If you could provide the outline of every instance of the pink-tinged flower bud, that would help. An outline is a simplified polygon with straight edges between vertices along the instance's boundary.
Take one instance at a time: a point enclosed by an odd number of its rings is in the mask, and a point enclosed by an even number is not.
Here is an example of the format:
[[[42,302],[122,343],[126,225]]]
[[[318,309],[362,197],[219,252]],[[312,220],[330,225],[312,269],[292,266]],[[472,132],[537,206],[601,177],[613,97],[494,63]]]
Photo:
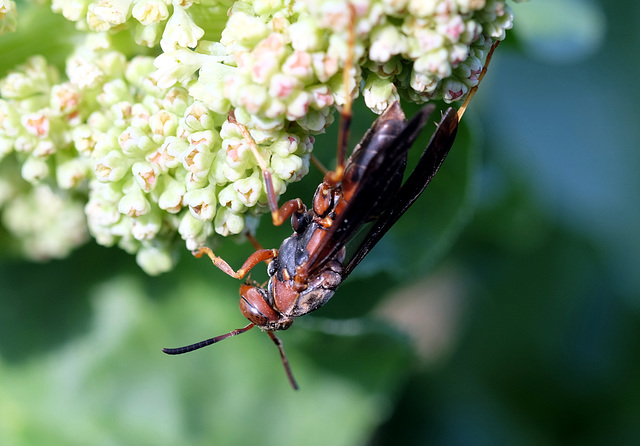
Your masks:
[[[159,172],[153,164],[146,162],[136,162],[132,167],[133,179],[143,192],[147,193],[155,189],[158,179]]]
[[[454,78],[449,78],[444,82],[443,91],[443,99],[446,103],[450,103],[455,101],[463,97],[468,91],[468,87],[464,84]]]

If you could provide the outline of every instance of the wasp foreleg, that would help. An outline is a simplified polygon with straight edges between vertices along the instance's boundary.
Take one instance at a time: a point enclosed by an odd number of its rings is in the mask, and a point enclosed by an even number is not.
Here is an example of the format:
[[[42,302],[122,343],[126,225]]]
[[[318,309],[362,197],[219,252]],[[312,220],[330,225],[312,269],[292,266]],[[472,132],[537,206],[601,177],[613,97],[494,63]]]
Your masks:
[[[250,270],[256,265],[261,262],[270,260],[278,256],[278,250],[274,249],[263,249],[255,251],[244,263],[241,268],[235,271],[220,257],[216,256],[210,248],[206,247],[202,247],[197,251],[193,253],[196,258],[200,258],[204,255],[207,255],[211,260],[215,266],[230,276],[241,280],[246,274]]]

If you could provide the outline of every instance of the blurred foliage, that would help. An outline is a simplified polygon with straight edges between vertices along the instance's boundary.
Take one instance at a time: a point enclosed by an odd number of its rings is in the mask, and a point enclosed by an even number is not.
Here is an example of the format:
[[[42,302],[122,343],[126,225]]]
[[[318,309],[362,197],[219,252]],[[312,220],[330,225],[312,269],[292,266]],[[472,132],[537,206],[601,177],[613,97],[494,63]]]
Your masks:
[[[556,30],[569,19],[554,12],[554,2],[535,1],[514,5],[517,27],[498,51],[486,79],[465,117],[453,152],[426,193],[352,275],[326,307],[299,320],[281,336],[302,390],[290,390],[276,351],[269,338],[256,330],[184,357],[167,357],[159,348],[187,344],[243,326],[245,322],[237,309],[238,282],[212,267],[210,262],[185,254],[176,271],[157,278],[146,277],[126,253],[88,245],[63,261],[39,265],[5,257],[0,260],[0,445],[193,445],[216,444],[445,445],[636,444],[640,441],[640,276],[638,272],[640,245],[638,89],[631,88],[640,73],[640,61],[628,55],[639,39],[626,33],[637,14],[636,2],[573,1],[582,36],[581,59],[575,57],[575,42],[564,45]],[[286,227],[275,228],[265,220],[257,235],[263,246],[276,247],[291,231]],[[251,253],[251,246],[230,241],[215,252],[237,266]],[[309,201],[322,175],[313,171],[303,182],[292,186],[286,195]],[[317,153],[327,166],[333,165],[335,134],[318,138]],[[360,108],[356,112],[351,138],[357,141],[374,117]],[[555,42],[553,57],[544,58],[548,41]],[[257,267],[251,278],[265,280],[264,268]],[[543,27],[537,17],[549,18]],[[518,20],[526,24],[518,34]]]

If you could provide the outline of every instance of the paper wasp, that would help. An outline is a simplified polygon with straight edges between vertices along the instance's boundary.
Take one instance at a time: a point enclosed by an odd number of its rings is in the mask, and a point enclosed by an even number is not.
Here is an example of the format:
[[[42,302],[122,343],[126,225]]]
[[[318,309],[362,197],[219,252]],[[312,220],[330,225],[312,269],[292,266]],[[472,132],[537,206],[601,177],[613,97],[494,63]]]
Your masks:
[[[418,198],[435,175],[452,147],[457,132],[459,120],[478,86],[472,88],[465,102],[458,110],[447,108],[415,168],[406,181],[402,183],[409,150],[428,120],[434,109],[433,105],[424,106],[410,121],[406,120],[399,103],[395,102],[376,120],[345,163],[344,158],[352,107],[349,100],[341,111],[341,126],[339,130],[337,169],[326,173],[313,198],[311,209],[307,209],[300,199],[289,200],[279,209],[269,173],[265,166],[263,172],[274,225],[281,225],[289,216],[295,233],[283,241],[279,249],[257,249],[236,272],[222,259],[205,246],[193,254],[197,257],[207,255],[217,267],[230,276],[241,279],[260,262],[267,262],[269,279],[267,287],[263,288],[247,283],[240,286],[240,311],[251,322],[243,328],[188,346],[162,350],[168,354],[175,355],[189,352],[245,332],[256,326],[266,332],[277,346],[288,378],[293,388],[298,389],[280,340],[273,332],[288,329],[296,318],[307,314],[325,305],[339,286],[392,226]],[[347,259],[345,247],[359,230],[370,224],[370,230]],[[478,81],[482,79],[497,43],[492,46]],[[255,149],[255,145],[246,128],[240,126],[248,143]],[[256,149],[253,154],[262,163]]]

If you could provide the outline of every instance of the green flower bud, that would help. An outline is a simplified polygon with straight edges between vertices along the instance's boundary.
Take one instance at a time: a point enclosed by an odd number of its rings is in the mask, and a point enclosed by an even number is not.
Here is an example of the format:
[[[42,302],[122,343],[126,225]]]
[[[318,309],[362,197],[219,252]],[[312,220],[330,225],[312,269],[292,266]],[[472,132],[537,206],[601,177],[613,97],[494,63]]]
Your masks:
[[[253,7],[257,15],[266,15],[273,14],[281,10],[284,6],[283,0],[253,0]]]
[[[156,46],[160,40],[164,31],[164,24],[158,23],[155,23],[147,25],[137,24],[134,28],[135,30],[134,35],[134,39],[137,44],[143,47],[151,48]]]
[[[184,181],[179,181],[169,176],[165,181],[164,191],[160,195],[158,201],[158,206],[162,209],[170,213],[174,214],[180,211],[183,207],[183,198],[186,192],[186,187]]]
[[[15,138],[19,133],[22,128],[20,114],[13,105],[13,104],[8,101],[0,99],[0,135],[7,137]]]
[[[300,143],[300,139],[297,135],[291,134],[284,134],[279,137],[273,144],[269,146],[269,151],[273,154],[277,155],[280,157],[286,157],[298,151]]]
[[[301,158],[295,155],[291,155],[284,158],[274,154],[271,159],[271,168],[273,169],[273,173],[281,179],[285,181],[290,181],[296,178],[303,176],[308,170]]]
[[[188,137],[190,144],[187,150],[181,153],[180,158],[185,169],[190,172],[202,176],[206,176],[215,157],[215,153],[212,150],[218,142],[218,138],[214,136],[213,132],[208,131],[194,133]]]
[[[137,217],[132,219],[131,224],[131,234],[135,239],[140,241],[153,240],[162,228],[162,220],[160,216],[157,212],[151,212],[151,213]]]
[[[132,217],[138,217],[146,214],[150,212],[151,208],[149,201],[148,201],[140,188],[136,186],[129,188],[129,189],[118,203],[118,211],[122,214]]]
[[[91,172],[91,165],[85,160],[78,158],[71,158],[59,163],[56,167],[56,175],[57,183],[60,188],[65,190],[75,188],[86,179]]]
[[[124,155],[119,150],[111,150],[106,156],[99,159],[95,167],[96,180],[103,182],[114,182],[122,179],[127,172],[129,167],[129,165]]]
[[[160,110],[150,117],[149,124],[152,134],[153,141],[156,143],[162,143],[167,136],[175,135],[178,124],[178,117],[174,114],[165,110]]]
[[[175,87],[168,91],[163,100],[162,105],[164,109],[176,115],[181,116],[185,115],[185,114],[191,101],[189,97],[188,91],[183,88]],[[209,112],[203,107],[205,109],[200,113],[202,114]]]
[[[142,246],[136,255],[136,263],[148,274],[154,276],[170,271],[175,266],[176,262],[175,256],[173,255],[169,246],[165,243],[153,243],[149,244],[143,244]]]
[[[85,90],[99,88],[104,81],[105,75],[99,66],[83,57],[78,55],[70,57],[67,61],[66,72],[70,82],[81,90]]]
[[[201,67],[205,57],[192,51],[184,49],[177,50],[163,53],[156,58],[153,65],[158,69],[154,76],[157,80],[157,85],[162,88],[168,88],[172,86],[177,82],[185,82]]]
[[[21,173],[22,178],[27,181],[33,184],[37,184],[49,175],[49,167],[46,161],[39,157],[35,157],[31,156],[26,159],[22,166]]]
[[[186,242],[186,246],[188,250],[192,251],[196,250],[205,245],[207,238],[212,234],[213,228],[210,222],[200,220],[196,218],[189,212],[185,212],[179,224],[178,231],[182,238]]]
[[[49,139],[37,141],[36,145],[33,149],[32,153],[34,156],[41,157],[45,158],[52,154],[56,152],[56,146],[53,141]]]
[[[216,207],[217,203],[215,186],[210,185],[204,188],[189,190],[184,195],[184,204],[188,205],[191,213],[194,217],[204,221],[212,221],[216,213]]]
[[[70,114],[76,111],[78,108],[81,96],[78,90],[71,83],[67,82],[62,84],[53,86],[51,90],[51,98],[50,103],[52,110],[59,113]]]
[[[180,165],[180,158],[182,153],[190,147],[184,139],[173,136],[166,138],[165,142],[157,149],[145,157],[158,171],[165,172]]]
[[[242,216],[233,212],[230,209],[222,207],[216,215],[214,223],[214,228],[217,233],[225,237],[231,234],[239,234],[244,228],[244,220]]]
[[[395,85],[390,81],[379,77],[374,74],[370,74],[367,78],[364,86],[363,93],[366,106],[379,115],[386,110],[392,102],[399,101],[399,96]]]
[[[57,71],[53,66],[49,66],[43,56],[35,56],[28,59],[27,62],[19,66],[5,78],[0,81],[0,96],[6,99],[24,99],[41,95],[47,95],[51,85],[57,82],[59,76]]]
[[[97,100],[104,106],[110,106],[124,102],[128,102],[130,99],[130,93],[127,84],[121,79],[115,79],[115,80],[105,83],[102,88],[102,93],[99,94]]]
[[[221,37],[221,41],[225,46],[230,44],[241,45],[248,47],[253,47],[260,41],[269,35],[269,29],[265,23],[257,17],[253,17],[248,15],[243,12],[235,12],[231,14]]]
[[[210,129],[213,127],[213,119],[208,109],[200,102],[195,102],[186,109],[184,116],[184,124],[186,129],[192,132],[195,132]]]
[[[236,191],[238,200],[245,206],[250,208],[255,206],[262,195],[263,189],[261,177],[255,174],[248,178],[241,179],[232,184],[233,188]]]
[[[384,63],[390,60],[393,56],[407,52],[408,48],[405,37],[396,26],[390,24],[374,28],[371,37],[372,42],[371,42],[369,50],[369,58],[373,61],[380,63]]]
[[[246,206],[240,198],[237,191],[232,183],[227,186],[220,191],[218,195],[218,201],[221,207],[227,208],[232,211],[236,213],[241,213],[246,211]]]
[[[127,155],[143,154],[148,152],[154,148],[157,147],[152,138],[139,128],[130,126],[118,136],[118,142],[123,152]]]
[[[323,34],[318,28],[318,24],[314,18],[302,16],[297,22],[291,24],[288,31],[292,46],[295,50],[308,52],[321,51],[324,45]]]

